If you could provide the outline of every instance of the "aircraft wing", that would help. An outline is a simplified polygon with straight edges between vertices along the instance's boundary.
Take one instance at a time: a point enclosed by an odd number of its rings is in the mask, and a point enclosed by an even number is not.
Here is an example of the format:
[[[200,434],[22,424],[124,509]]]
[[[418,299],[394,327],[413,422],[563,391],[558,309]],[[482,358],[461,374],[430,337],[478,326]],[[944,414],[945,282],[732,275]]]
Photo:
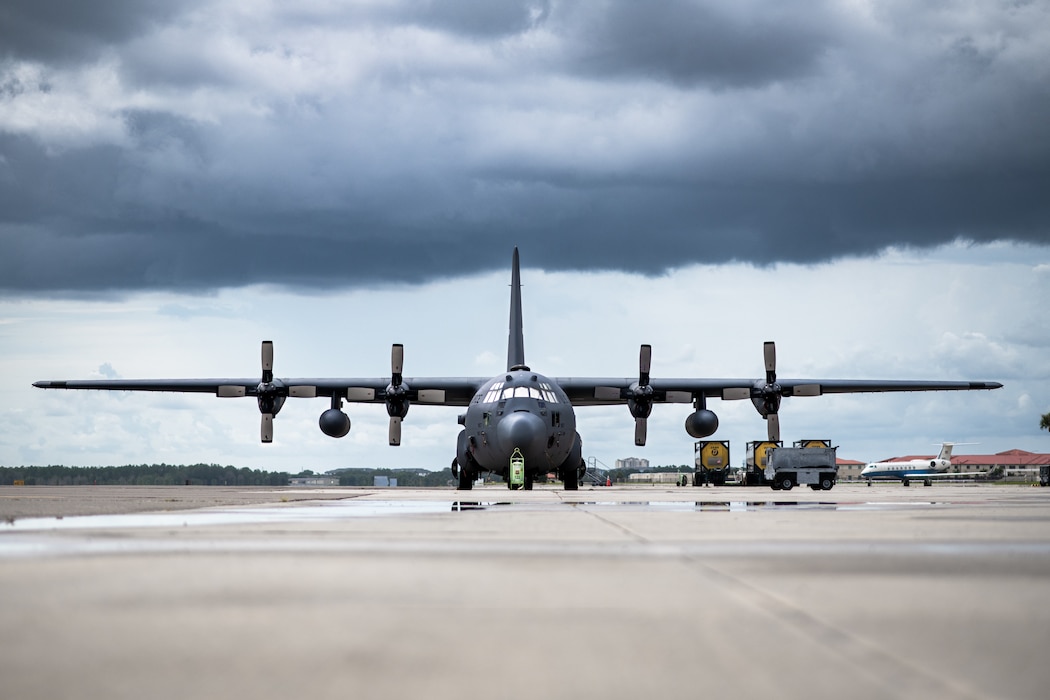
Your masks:
[[[392,344],[390,377],[350,378],[276,378],[273,373],[274,355],[272,340],[261,342],[261,378],[256,378],[51,380],[35,382],[34,387],[49,389],[212,393],[219,397],[256,397],[261,415],[261,441],[272,442],[272,422],[287,398],[330,397],[332,406],[318,419],[324,433],[341,438],[350,428],[349,418],[339,410],[342,403],[384,403],[390,418],[390,445],[400,444],[401,422],[412,404],[451,406],[467,406],[487,378],[424,377],[403,378],[404,347],[400,344]],[[766,422],[770,441],[780,441],[778,409],[783,396],[817,396],[827,393],[971,390],[1000,388],[1000,383],[987,382],[776,379],[775,343],[764,343],[765,379],[688,378],[664,379],[650,377],[651,345],[640,346],[638,378],[554,378],[574,406],[627,404],[635,421],[635,444],[645,445],[647,418],[655,403],[692,403],[700,399],[697,409],[687,420],[687,432],[695,438],[712,434],[717,428],[717,416],[704,408],[707,397],[728,400],[751,399]]]
[[[260,385],[260,378],[208,378],[204,379],[152,379],[48,380],[35,382],[33,387],[49,389],[211,393],[221,396],[257,396]],[[810,396],[839,393],[974,390],[1001,388],[1000,382],[786,379],[777,381],[782,396]],[[341,392],[349,403],[381,402],[391,381],[389,377],[366,378],[289,378],[273,380],[273,384],[286,390],[289,396],[307,398],[313,396],[328,397]],[[758,390],[763,380],[736,378],[689,378],[667,379],[652,378],[651,383],[654,403],[689,403],[694,395],[715,398],[745,398],[738,392]],[[437,405],[464,406],[487,379],[478,377],[420,377],[403,379],[410,391],[409,399]],[[628,400],[631,387],[637,383],[637,378],[554,378],[556,382],[576,406],[623,404]]]
[[[129,380],[47,380],[34,382],[33,387],[48,389],[140,391],[165,392],[219,393],[220,387],[240,387],[245,389],[245,395],[249,395],[258,387],[259,378],[249,379],[234,378],[216,379],[151,379]]]
[[[946,471],[944,472],[923,473],[921,472],[904,474],[902,478],[916,480],[942,478],[969,476],[978,476],[987,475],[988,471],[974,472],[954,472]],[[893,477],[897,479],[902,477]]]
[[[300,397],[320,396],[329,397],[336,395],[341,396],[349,403],[382,403],[386,401],[391,387],[391,377],[368,378],[301,378],[281,380],[289,387],[289,396]],[[404,395],[411,403],[448,406],[467,406],[475,394],[488,378],[474,377],[407,377],[402,380],[405,391]]]
[[[786,379],[777,381],[782,387],[791,388],[816,385],[820,387],[820,394],[882,392],[991,390],[1001,388],[1003,384],[996,382],[970,381],[934,381],[912,380],[849,380],[827,379]]]
[[[775,393],[781,396],[818,396],[822,394],[972,390],[1001,388],[1002,384],[997,382],[899,380],[787,379],[777,379],[775,383]],[[767,384],[761,379],[729,378],[687,378],[667,379],[651,378],[648,383],[653,389],[652,398],[653,403],[690,403],[693,396],[724,399],[763,398]],[[631,397],[632,388],[638,384],[638,378],[556,378],[557,382],[576,406],[623,404]]]
[[[391,377],[369,378],[274,378],[267,384],[256,378],[161,379],[109,380],[55,380],[34,382],[34,387],[48,389],[210,393],[220,397],[258,396],[265,393],[298,398],[331,397],[338,394],[351,403],[385,403],[391,381]],[[407,400],[424,404],[456,406],[466,406],[485,379],[475,378],[403,378]]]
[[[750,399],[766,422],[768,439],[777,443],[780,439],[779,407],[783,397],[798,396],[818,396],[831,393],[844,393],[969,390],[1001,388],[1002,384],[995,382],[897,380],[782,379],[778,380],[775,373],[775,357],[771,342],[766,344],[766,379],[679,378],[675,379],[650,378],[649,373],[649,346],[641,346],[639,378],[555,378],[575,406],[615,405],[626,403],[635,419],[635,444],[645,445],[646,421],[653,405],[660,403],[696,403],[697,410],[686,420],[686,432],[697,438],[711,435],[717,428],[718,422],[714,413],[706,408],[706,399],[739,400]]]
[[[613,405],[626,403],[631,397],[632,388],[638,384],[638,378],[624,378],[555,378],[554,380],[566,393],[574,406]],[[691,403],[693,395],[702,395],[710,397],[720,397],[725,389],[734,389],[747,392],[756,384],[754,379],[654,379],[648,381],[653,390],[652,401],[656,403]]]

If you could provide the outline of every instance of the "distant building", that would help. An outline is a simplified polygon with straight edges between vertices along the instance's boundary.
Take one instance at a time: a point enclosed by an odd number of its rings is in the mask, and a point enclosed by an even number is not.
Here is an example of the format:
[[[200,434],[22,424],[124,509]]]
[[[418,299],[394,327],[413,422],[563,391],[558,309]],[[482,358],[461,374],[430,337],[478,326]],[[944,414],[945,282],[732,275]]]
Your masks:
[[[837,458],[836,462],[838,467],[837,478],[840,481],[850,481],[859,480],[861,472],[866,465],[861,461]]]
[[[615,469],[647,469],[650,465],[648,460],[643,458],[633,458],[617,459],[615,463]]]
[[[311,476],[309,477],[289,477],[289,486],[339,486],[339,477],[317,476]]]
[[[680,482],[686,472],[649,472],[645,473],[633,473],[628,475],[628,483],[634,483],[673,484]],[[688,479],[690,483],[692,478],[690,469]]]

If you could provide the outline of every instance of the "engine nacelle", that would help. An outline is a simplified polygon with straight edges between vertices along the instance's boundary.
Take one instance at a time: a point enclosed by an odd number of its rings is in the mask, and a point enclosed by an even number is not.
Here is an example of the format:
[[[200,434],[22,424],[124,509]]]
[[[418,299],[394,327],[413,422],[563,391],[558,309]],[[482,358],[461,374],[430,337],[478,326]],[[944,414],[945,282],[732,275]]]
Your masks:
[[[688,434],[694,438],[702,438],[707,437],[715,433],[718,427],[719,422],[715,413],[706,409],[700,409],[687,416],[685,423],[685,428]]]
[[[771,414],[778,413],[781,402],[780,386],[773,383],[773,385],[756,386],[756,389],[769,389],[762,395],[753,397],[752,402],[757,412],[764,418]]]
[[[348,434],[351,426],[351,422],[349,416],[341,410],[334,408],[330,408],[321,414],[319,420],[319,426],[322,432],[327,435],[334,438],[341,438]]]

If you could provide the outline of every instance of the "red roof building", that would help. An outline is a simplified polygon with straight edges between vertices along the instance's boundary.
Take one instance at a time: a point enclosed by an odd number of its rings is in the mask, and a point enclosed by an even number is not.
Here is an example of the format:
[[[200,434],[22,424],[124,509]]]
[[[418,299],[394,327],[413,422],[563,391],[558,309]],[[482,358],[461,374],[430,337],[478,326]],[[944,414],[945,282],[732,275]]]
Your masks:
[[[836,461],[838,468],[838,480],[851,481],[858,479],[861,472],[866,463],[860,461],[847,459],[837,458]]]
[[[1002,467],[1008,469],[1035,468],[1045,465],[1050,465],[1050,454],[1044,453],[1034,453],[1018,449],[1013,449],[991,455],[971,455],[953,454],[951,458],[953,470],[958,471],[960,467],[977,468],[985,468]],[[914,455],[891,458],[883,461],[893,462],[898,461],[907,461],[917,459],[934,459],[938,455]]]

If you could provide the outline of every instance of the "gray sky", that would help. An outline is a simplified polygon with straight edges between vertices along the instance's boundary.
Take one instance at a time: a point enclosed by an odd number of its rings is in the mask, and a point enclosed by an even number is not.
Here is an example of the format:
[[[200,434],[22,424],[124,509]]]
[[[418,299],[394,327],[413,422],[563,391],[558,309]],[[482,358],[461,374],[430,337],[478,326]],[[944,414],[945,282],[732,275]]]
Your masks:
[[[258,447],[254,406],[199,397],[66,396],[24,389],[28,381],[112,372],[126,377],[254,375],[261,338],[278,340],[278,374],[385,375],[390,342],[406,342],[409,374],[496,373],[505,354],[507,277],[511,248],[520,245],[526,269],[526,344],[533,366],[549,374],[632,374],[639,342],[654,343],[654,373],[701,376],[760,375],[762,339],[778,340],[784,376],[999,380],[1008,387],[991,395],[796,400],[782,415],[786,439],[795,439],[792,422],[854,445],[857,459],[920,451],[928,442],[977,435],[986,446],[1036,448],[1038,414],[1050,410],[1045,302],[1050,296],[1050,8],[1042,2],[822,2],[800,13],[777,2],[340,2],[264,3],[103,0],[91,3],[10,0],[0,8],[0,352],[9,380],[0,435],[0,463],[202,460],[284,468],[300,456],[333,466],[430,461],[421,448],[373,450],[366,429],[385,433],[385,415],[364,413],[347,440],[333,441],[317,432],[315,410],[286,408],[276,423],[278,446]],[[603,409],[584,421],[584,443],[606,445],[605,460],[633,454],[630,417]],[[453,452],[456,410],[413,408],[417,444]],[[652,424],[648,458],[689,461],[691,446],[678,416]],[[725,431],[742,444],[765,433],[755,411],[728,404],[719,411]]]

